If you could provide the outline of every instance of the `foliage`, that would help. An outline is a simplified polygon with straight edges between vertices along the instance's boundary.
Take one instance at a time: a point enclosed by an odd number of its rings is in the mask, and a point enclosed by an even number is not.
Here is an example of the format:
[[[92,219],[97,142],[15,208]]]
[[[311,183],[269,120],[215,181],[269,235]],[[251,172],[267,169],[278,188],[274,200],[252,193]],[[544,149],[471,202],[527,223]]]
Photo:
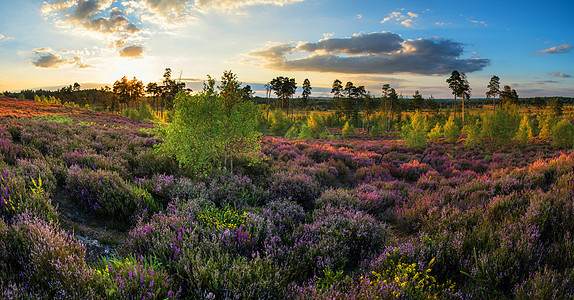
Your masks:
[[[464,126],[462,132],[466,135],[465,146],[470,147],[475,147],[481,144],[482,133],[481,128],[480,121],[481,120],[477,119],[473,121],[475,122],[469,122],[465,125]]]
[[[443,132],[445,139],[448,143],[453,143],[457,141],[460,135],[460,132],[458,127],[454,121],[454,115],[451,115],[443,127]]]
[[[553,128],[552,135],[552,146],[559,148],[574,148],[574,126],[569,120],[563,119]]]
[[[182,166],[188,167],[197,173],[208,172],[218,169],[229,167],[232,171],[234,157],[240,154],[245,154],[255,159],[254,154],[259,151],[259,137],[257,119],[258,110],[252,102],[244,101],[238,91],[238,83],[232,73],[225,73],[222,80],[225,85],[221,87],[221,95],[205,91],[197,95],[188,95],[180,92],[176,99],[174,121],[159,129],[159,134],[165,141],[158,146],[158,151],[163,154],[175,157]]]
[[[347,121],[342,129],[342,137],[345,138],[352,138],[356,136],[355,128],[354,125]]]
[[[282,136],[285,135],[292,125],[292,121],[280,110],[275,110],[272,115],[271,118],[271,125],[270,130],[271,134],[276,135]]]
[[[412,117],[410,123],[403,125],[402,130],[402,135],[408,147],[415,147],[424,148],[427,144],[426,138],[427,138],[426,124],[427,120],[418,110]]]
[[[530,120],[530,116],[524,115],[520,123],[520,125],[516,134],[515,139],[518,143],[522,145],[526,145],[527,143],[533,139],[533,131]]]
[[[431,141],[436,142],[440,141],[440,140],[443,135],[442,130],[442,126],[437,122],[435,126],[429,133],[428,136]]]

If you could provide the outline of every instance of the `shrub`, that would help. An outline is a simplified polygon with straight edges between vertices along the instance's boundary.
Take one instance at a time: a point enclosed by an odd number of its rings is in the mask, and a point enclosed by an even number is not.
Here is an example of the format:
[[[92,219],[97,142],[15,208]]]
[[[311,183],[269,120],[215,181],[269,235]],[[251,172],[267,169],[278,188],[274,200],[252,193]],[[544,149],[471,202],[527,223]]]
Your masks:
[[[356,136],[355,128],[353,124],[349,123],[349,121],[347,121],[342,129],[342,137],[345,138],[351,138]]]
[[[556,125],[558,121],[554,114],[546,113],[548,114],[543,115],[539,115],[537,116],[538,122],[538,126],[540,131],[538,137],[543,140],[548,140],[552,138],[552,136],[553,130]]]
[[[292,125],[292,121],[284,114],[282,110],[275,110],[272,115],[271,118],[271,125],[270,130],[271,134],[280,136],[284,136],[289,129],[290,129]]]
[[[453,143],[457,141],[460,135],[459,129],[457,125],[455,124],[454,119],[454,115],[451,115],[445,124],[443,128],[445,139],[448,143]]]
[[[160,261],[153,257],[147,257],[141,256],[137,257],[129,256],[123,259],[118,257],[104,258],[103,257],[95,271],[96,275],[98,292],[110,299],[126,299],[130,298],[147,299],[178,299],[181,288],[175,289],[175,286],[167,273],[163,268]]]
[[[426,119],[418,110],[413,116],[410,123],[403,125],[402,129],[401,134],[405,142],[408,147],[417,147],[422,148],[426,147],[427,143],[426,139],[427,135],[426,128]]]
[[[271,199],[282,199],[291,200],[301,205],[308,210],[314,208],[314,203],[320,192],[320,188],[316,181],[311,177],[305,174],[290,174],[285,172],[281,172],[273,176],[273,180],[269,189]]]
[[[468,124],[463,127],[463,131],[466,135],[465,146],[470,147],[475,147],[481,144],[482,141],[480,121],[481,120],[477,119],[474,122],[470,121],[473,123]]]
[[[328,268],[336,272],[343,269],[355,268],[359,261],[377,253],[384,242],[386,237],[385,225],[378,222],[366,213],[339,208],[326,207],[315,211],[315,221],[311,224],[306,224],[297,228],[293,234],[295,243],[292,247],[288,274],[296,281],[303,281],[314,275],[319,276]]]
[[[442,126],[437,122],[435,126],[430,132],[428,135],[429,139],[434,142],[439,142],[441,137],[443,136],[442,131]]]
[[[91,284],[94,276],[94,271],[87,266],[85,259],[85,248],[66,232],[59,229],[57,223],[47,222],[40,219],[23,215],[10,227],[6,241],[8,245],[9,253],[0,258],[0,270],[4,265],[11,273],[1,273],[13,276],[12,280],[22,289],[49,299],[88,299],[95,295]]]
[[[563,119],[556,125],[552,131],[552,145],[557,148],[574,148],[574,126],[569,120]]]
[[[150,213],[157,211],[159,207],[148,192],[138,187],[132,186],[125,181],[115,172],[100,170],[93,170],[81,169],[77,166],[73,166],[69,169],[66,181],[65,191],[71,199],[79,204],[86,212],[90,212],[120,220],[124,220],[128,219],[136,214],[136,212],[142,213],[146,211]]]
[[[515,139],[520,145],[526,145],[529,141],[533,139],[533,130],[530,121],[530,117],[526,115],[524,115],[520,123]]]

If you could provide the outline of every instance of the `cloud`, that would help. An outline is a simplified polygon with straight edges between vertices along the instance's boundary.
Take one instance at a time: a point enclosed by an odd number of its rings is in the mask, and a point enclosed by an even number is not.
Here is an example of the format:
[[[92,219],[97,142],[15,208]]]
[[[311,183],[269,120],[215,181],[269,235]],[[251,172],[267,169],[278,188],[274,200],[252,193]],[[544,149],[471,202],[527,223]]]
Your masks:
[[[296,46],[286,43],[278,44],[250,53],[250,55],[263,58],[267,63],[268,67],[282,70],[297,71],[331,72],[355,74],[385,74],[406,73],[424,75],[440,75],[449,74],[454,69],[467,73],[481,70],[490,64],[490,60],[482,58],[461,58],[464,52],[463,44],[449,40],[434,38],[422,38],[414,40],[404,40],[397,34],[390,32],[377,32],[368,34],[356,34],[349,38],[335,38],[321,40],[317,43],[301,42]],[[288,59],[289,54],[302,54],[302,52],[308,52],[307,56],[300,58]]]
[[[550,72],[552,73],[548,73],[548,75],[556,77],[565,78],[571,78],[571,75],[559,72]]]
[[[213,10],[231,12],[235,12],[240,8],[257,5],[265,5],[284,6],[293,3],[305,1],[303,0],[212,0],[196,0],[192,1],[188,0],[131,0],[121,2],[124,6],[142,12],[142,19],[150,22],[167,26],[175,25],[185,23],[196,18],[193,14],[203,13],[209,10]]]
[[[34,59],[31,60],[31,62],[34,66],[42,68],[58,68],[67,65],[75,65],[80,68],[88,68],[93,67],[85,63],[82,57],[80,57],[82,51],[62,51],[56,54],[51,48],[46,47],[40,48],[33,49],[32,53],[36,55]]]
[[[563,44],[558,46],[557,46],[546,49],[539,51],[537,51],[537,53],[542,54],[562,54],[570,52],[571,45],[569,44]]]
[[[106,39],[115,41],[110,43],[113,47],[120,40],[130,37],[134,38],[142,30],[127,18],[125,10],[123,11],[117,7],[111,7],[117,1],[113,0],[71,0],[67,1],[57,0],[53,2],[44,2],[42,9],[44,16],[53,18],[56,23],[62,26],[76,29],[81,28],[89,32],[93,32],[101,35]]]
[[[51,53],[44,53],[40,55],[34,60],[32,62],[36,67],[47,68],[58,68],[63,65],[67,64],[67,61],[65,60],[59,55]]]
[[[414,24],[414,19],[418,18],[419,14],[412,12],[407,12],[406,15],[401,12],[391,12],[388,16],[383,19],[380,23],[386,23],[390,21],[393,21],[402,25],[406,27],[412,27]]]
[[[10,40],[11,40],[14,38],[5,36],[4,35],[0,33],[0,45],[4,42]]]
[[[471,18],[467,18],[468,21],[472,23],[481,25],[485,26],[489,26],[488,25],[485,21],[478,21]]]
[[[404,40],[398,35],[391,32],[376,32],[378,33],[364,34],[356,34],[349,38],[335,38],[323,39],[316,43],[305,42],[300,44],[297,48],[302,51],[313,52],[321,50],[327,52],[340,52],[348,54],[371,53],[388,53],[401,49],[401,42]]]
[[[435,22],[435,25],[442,26],[452,25],[452,23],[448,22]]]
[[[126,47],[119,52],[121,57],[138,58],[143,58],[142,54],[143,52],[143,47],[139,46],[130,46]]]
[[[363,15],[362,14],[358,14],[357,13],[356,18],[360,20],[361,18],[362,20]]]

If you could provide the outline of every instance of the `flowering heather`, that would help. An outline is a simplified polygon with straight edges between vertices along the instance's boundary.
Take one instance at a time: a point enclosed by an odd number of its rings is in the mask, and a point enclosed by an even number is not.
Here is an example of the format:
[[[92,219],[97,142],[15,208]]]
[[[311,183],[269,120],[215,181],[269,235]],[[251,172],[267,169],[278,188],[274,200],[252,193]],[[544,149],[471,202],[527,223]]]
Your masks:
[[[221,169],[207,178],[180,167],[176,161],[153,150],[162,141],[154,137],[150,124],[92,112],[33,119],[2,119],[0,135],[0,298],[127,299],[315,299],[528,298],[571,298],[574,275],[574,149],[556,149],[547,141],[533,140],[517,149],[508,144],[487,150],[478,146],[469,150],[460,143],[428,142],[427,148],[408,148],[398,141],[377,139],[292,140],[264,136],[257,164],[244,157],[235,157],[233,174]],[[89,246],[72,236],[87,236],[116,249],[116,254],[105,259],[90,256]],[[116,233],[103,228],[120,222]]]

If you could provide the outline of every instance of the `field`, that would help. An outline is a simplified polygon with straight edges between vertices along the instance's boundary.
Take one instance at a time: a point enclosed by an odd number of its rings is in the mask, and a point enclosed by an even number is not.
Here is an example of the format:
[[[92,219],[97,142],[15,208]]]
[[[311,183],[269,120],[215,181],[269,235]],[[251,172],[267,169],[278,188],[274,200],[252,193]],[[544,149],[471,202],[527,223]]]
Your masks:
[[[549,142],[536,140],[525,146],[506,146],[493,149],[432,141],[426,148],[409,148],[400,140],[367,139],[299,140],[263,136],[259,163],[252,164],[239,158],[232,174],[221,170],[208,177],[197,176],[154,149],[162,141],[154,135],[153,124],[102,113],[0,98],[0,298],[79,299],[440,299],[483,299],[490,298],[549,299],[574,298],[574,150],[554,149]]]

